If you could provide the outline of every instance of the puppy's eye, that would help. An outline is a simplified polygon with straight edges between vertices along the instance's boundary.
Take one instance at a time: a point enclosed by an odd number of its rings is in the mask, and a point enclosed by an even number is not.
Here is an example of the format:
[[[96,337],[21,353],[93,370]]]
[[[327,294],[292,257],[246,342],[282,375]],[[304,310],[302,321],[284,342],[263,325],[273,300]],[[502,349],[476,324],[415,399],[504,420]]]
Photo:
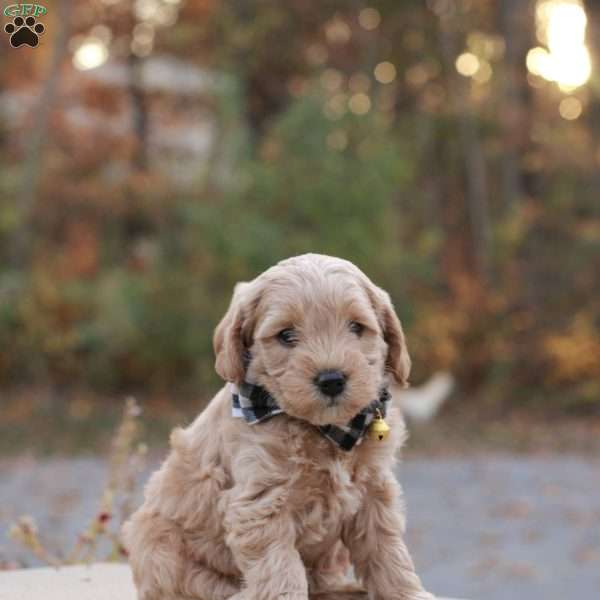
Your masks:
[[[295,346],[298,340],[298,337],[295,330],[292,328],[286,328],[281,331],[277,334],[277,338],[279,342],[286,346]]]
[[[360,323],[356,321],[350,321],[349,326],[350,330],[359,337],[361,336],[364,331],[364,326]]]

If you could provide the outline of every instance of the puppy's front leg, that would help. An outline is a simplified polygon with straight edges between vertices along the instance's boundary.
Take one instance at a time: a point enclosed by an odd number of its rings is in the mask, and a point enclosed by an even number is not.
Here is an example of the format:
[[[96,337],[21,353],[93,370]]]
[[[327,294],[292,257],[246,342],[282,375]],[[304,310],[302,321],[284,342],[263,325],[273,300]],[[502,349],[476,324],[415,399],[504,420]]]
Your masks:
[[[376,474],[367,484],[367,492],[365,500],[357,515],[344,529],[343,538],[350,551],[356,572],[361,579],[369,595],[369,600],[433,600],[433,596],[424,590],[406,546],[403,540],[404,524],[400,487],[392,473]]]
[[[245,585],[241,592],[234,596],[235,600],[308,600],[308,589],[306,571],[296,546],[296,534],[293,518],[289,511],[288,500],[289,491],[284,485],[270,488],[255,482],[247,482],[242,490],[233,489],[231,502],[225,517],[227,533],[226,541],[243,576]]]

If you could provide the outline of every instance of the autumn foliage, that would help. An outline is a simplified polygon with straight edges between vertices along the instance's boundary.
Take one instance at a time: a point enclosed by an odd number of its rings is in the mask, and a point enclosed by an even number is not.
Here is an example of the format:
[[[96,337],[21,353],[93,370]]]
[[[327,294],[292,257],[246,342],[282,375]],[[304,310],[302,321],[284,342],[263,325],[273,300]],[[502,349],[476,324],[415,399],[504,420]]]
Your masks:
[[[417,383],[438,369],[456,373],[464,401],[484,401],[499,407],[548,403],[558,410],[600,411],[600,216],[597,191],[600,183],[600,98],[597,73],[586,84],[567,90],[527,70],[527,52],[536,45],[536,2],[507,3],[454,1],[373,1],[368,7],[336,1],[252,2],[165,1],[110,3],[61,0],[48,16],[44,43],[35,49],[11,49],[3,39],[0,129],[0,386],[39,382],[115,391],[176,389],[191,393],[215,384],[210,337],[236,281],[248,279],[283,257],[312,250],[350,258],[391,293],[408,333]],[[588,40],[600,26],[598,8],[587,2]],[[90,68],[89,62],[101,46],[107,54],[102,63]]]

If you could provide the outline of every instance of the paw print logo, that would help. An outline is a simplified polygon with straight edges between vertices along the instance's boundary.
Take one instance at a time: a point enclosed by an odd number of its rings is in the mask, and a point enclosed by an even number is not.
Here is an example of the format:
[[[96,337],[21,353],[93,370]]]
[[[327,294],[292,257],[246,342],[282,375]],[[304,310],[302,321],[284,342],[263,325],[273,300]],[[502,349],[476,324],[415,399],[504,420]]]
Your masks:
[[[10,43],[12,47],[16,48],[22,45],[27,45],[33,48],[37,46],[39,42],[39,36],[44,33],[45,29],[44,24],[36,22],[35,17],[29,16],[24,19],[20,15],[14,18],[12,23],[7,23],[4,29],[6,33],[10,35]]]

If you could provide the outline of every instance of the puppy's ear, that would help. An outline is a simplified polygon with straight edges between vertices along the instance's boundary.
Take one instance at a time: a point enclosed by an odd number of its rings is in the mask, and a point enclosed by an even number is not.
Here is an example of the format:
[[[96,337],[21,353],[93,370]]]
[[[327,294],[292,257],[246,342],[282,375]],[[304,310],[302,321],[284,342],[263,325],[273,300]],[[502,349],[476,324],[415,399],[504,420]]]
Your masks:
[[[396,314],[388,294],[385,292],[385,304],[383,310],[383,326],[384,338],[388,346],[387,366],[389,370],[393,375],[396,381],[404,387],[408,387],[408,380],[411,368],[411,360],[409,355],[405,337],[401,324]]]
[[[248,329],[257,300],[251,300],[248,293],[251,283],[241,282],[235,285],[233,297],[227,312],[215,330],[213,338],[213,346],[216,357],[215,370],[223,380],[239,384],[243,381],[246,368],[244,358],[247,351],[247,344],[250,333]]]
[[[388,353],[386,361],[386,370],[391,373],[396,381],[396,382],[407,388],[411,365],[411,360],[409,355],[403,330],[388,293],[374,285],[370,284],[368,288],[368,292],[382,330],[384,339],[388,346]]]

